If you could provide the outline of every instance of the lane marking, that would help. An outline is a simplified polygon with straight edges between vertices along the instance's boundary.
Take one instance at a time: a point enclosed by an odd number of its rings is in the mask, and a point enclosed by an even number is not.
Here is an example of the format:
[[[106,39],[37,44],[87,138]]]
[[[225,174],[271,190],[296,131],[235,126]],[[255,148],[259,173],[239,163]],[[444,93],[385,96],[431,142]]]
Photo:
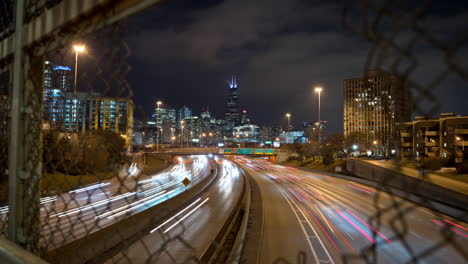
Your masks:
[[[281,193],[285,198],[291,208],[297,219],[300,225],[305,237],[308,238],[309,236],[309,235],[305,229],[305,228],[300,219],[298,214],[296,212],[288,198],[281,189],[280,191]],[[317,263],[319,262],[318,256],[317,255],[314,249],[310,240],[311,239],[306,239],[308,243],[310,249]]]
[[[335,264],[335,263],[328,250],[323,243],[322,239],[320,237],[313,226],[308,219],[302,210],[300,210],[300,212],[304,219],[306,219],[307,223],[314,233],[315,236],[317,236],[317,238],[325,253],[329,259],[330,261],[330,263]],[[288,202],[288,204],[289,202],[292,209],[291,201],[298,209],[299,207],[295,201],[287,196],[285,194],[283,191],[281,191],[284,197],[285,195],[286,199],[289,199]],[[310,240],[308,240],[309,241],[309,245],[312,249],[312,246]],[[303,231],[306,232],[303,226],[302,225],[302,223],[300,223],[302,227],[303,227]],[[296,212],[293,212],[297,215],[295,216],[298,216]],[[319,261],[317,257],[316,258],[316,260]],[[314,256],[316,256],[317,255],[315,253]]]

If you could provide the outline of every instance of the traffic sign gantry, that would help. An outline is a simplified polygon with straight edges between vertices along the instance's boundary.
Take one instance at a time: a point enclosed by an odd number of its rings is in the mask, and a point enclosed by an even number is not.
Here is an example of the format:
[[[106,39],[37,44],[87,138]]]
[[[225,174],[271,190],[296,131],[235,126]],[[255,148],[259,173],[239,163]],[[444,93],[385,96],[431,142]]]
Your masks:
[[[186,188],[191,182],[188,178],[184,178],[182,181],[182,182],[185,186]]]

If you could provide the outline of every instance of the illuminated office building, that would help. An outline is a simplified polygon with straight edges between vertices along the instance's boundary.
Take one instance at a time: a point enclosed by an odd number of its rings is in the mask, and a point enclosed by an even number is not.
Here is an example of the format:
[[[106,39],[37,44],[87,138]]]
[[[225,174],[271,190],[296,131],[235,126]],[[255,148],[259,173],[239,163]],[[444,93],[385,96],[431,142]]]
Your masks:
[[[43,106],[44,111],[43,114],[45,123],[49,129],[59,131],[63,129],[64,123],[64,100],[65,92],[69,91],[71,86],[71,68],[64,66],[58,66],[49,61],[45,61],[44,74]]]
[[[344,80],[344,134],[346,138],[356,146],[356,150],[365,151],[371,151],[376,154],[383,155],[388,155],[395,147],[395,122],[409,121],[411,115],[410,100],[410,95],[407,86],[398,76],[379,70],[367,71],[363,78],[356,78]]]
[[[90,130],[107,129],[119,134],[126,140],[127,145],[129,145],[132,139],[133,131],[133,103],[132,99],[100,97],[88,99],[88,110],[85,112],[89,113],[89,124]]]

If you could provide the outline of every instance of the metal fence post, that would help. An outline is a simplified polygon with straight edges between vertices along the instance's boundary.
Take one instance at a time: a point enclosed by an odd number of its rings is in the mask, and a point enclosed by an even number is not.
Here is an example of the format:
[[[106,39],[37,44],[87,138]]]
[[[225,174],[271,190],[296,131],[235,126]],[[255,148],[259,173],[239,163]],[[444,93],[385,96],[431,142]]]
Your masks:
[[[24,34],[23,29],[25,6],[25,0],[16,0],[15,37],[13,81],[11,112],[11,119],[9,155],[9,204],[8,237],[13,242],[34,253],[38,252],[38,246],[40,231],[40,221],[39,217],[40,205],[39,201],[40,197],[39,183],[42,171],[41,161],[42,153],[42,80],[42,74],[43,62],[42,57],[34,57],[30,54],[24,54],[26,50],[23,42]]]

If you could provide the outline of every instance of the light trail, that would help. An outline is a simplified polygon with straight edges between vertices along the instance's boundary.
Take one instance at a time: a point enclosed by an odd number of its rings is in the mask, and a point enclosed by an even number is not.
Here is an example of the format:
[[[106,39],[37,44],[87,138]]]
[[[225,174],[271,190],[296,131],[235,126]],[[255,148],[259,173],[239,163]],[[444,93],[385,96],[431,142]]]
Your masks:
[[[375,243],[375,240],[371,237],[363,230],[357,225],[352,221],[345,215],[341,212],[336,209],[334,210],[344,219],[349,223],[365,237],[372,243]]]
[[[105,186],[110,185],[110,182],[104,182],[106,183],[101,183],[97,184],[82,188],[73,190],[71,191],[68,192],[70,193],[79,193],[94,189]]]
[[[157,200],[163,196],[167,195],[170,193],[174,192],[175,191],[170,191],[170,192],[163,194],[157,196],[152,199],[143,201],[137,201],[141,203],[137,205],[122,211],[118,213],[107,217],[108,219],[112,219],[113,218],[121,215],[126,213],[130,211],[133,211],[143,206],[147,205],[152,202]]]
[[[172,229],[178,224],[183,221],[183,220],[189,216],[204,204],[210,199],[208,198],[205,199],[205,200],[192,210],[179,220],[163,232],[165,233],[169,232]]]
[[[340,252],[341,252],[341,251],[335,243],[328,233],[322,225],[318,220],[313,214],[310,210],[307,210],[311,216],[312,216],[315,221],[319,226],[320,228],[329,240],[337,251]]]
[[[431,220],[438,225],[451,230],[452,231],[464,237],[464,238],[468,238],[468,235],[465,234],[458,230],[453,228],[454,227],[447,226],[446,224],[442,223],[437,220]]]
[[[137,204],[150,199],[156,196],[166,192],[164,189],[163,191],[162,191],[158,193],[142,199],[125,205],[112,210],[102,214],[94,217],[95,218],[100,218],[109,215],[113,213],[121,210],[125,207],[130,207],[135,204]]]
[[[54,217],[56,216],[61,217],[75,213],[81,212],[81,211],[98,206],[118,200],[132,195],[136,193],[134,192],[129,192],[131,193],[127,193],[116,196],[112,198],[110,198],[94,203],[83,206],[76,208],[63,212],[52,215],[49,217]]]
[[[365,222],[360,218],[355,215],[350,211],[347,208],[346,211],[350,214],[356,219],[360,222],[367,226],[375,232],[381,237],[387,241],[388,243],[392,243],[392,241],[378,231],[374,228]]]
[[[163,223],[161,224],[157,227],[150,231],[150,233],[152,233],[156,231],[163,226],[187,210],[199,201],[202,199],[200,198],[198,198],[198,199],[188,206],[175,215],[170,218]]]

